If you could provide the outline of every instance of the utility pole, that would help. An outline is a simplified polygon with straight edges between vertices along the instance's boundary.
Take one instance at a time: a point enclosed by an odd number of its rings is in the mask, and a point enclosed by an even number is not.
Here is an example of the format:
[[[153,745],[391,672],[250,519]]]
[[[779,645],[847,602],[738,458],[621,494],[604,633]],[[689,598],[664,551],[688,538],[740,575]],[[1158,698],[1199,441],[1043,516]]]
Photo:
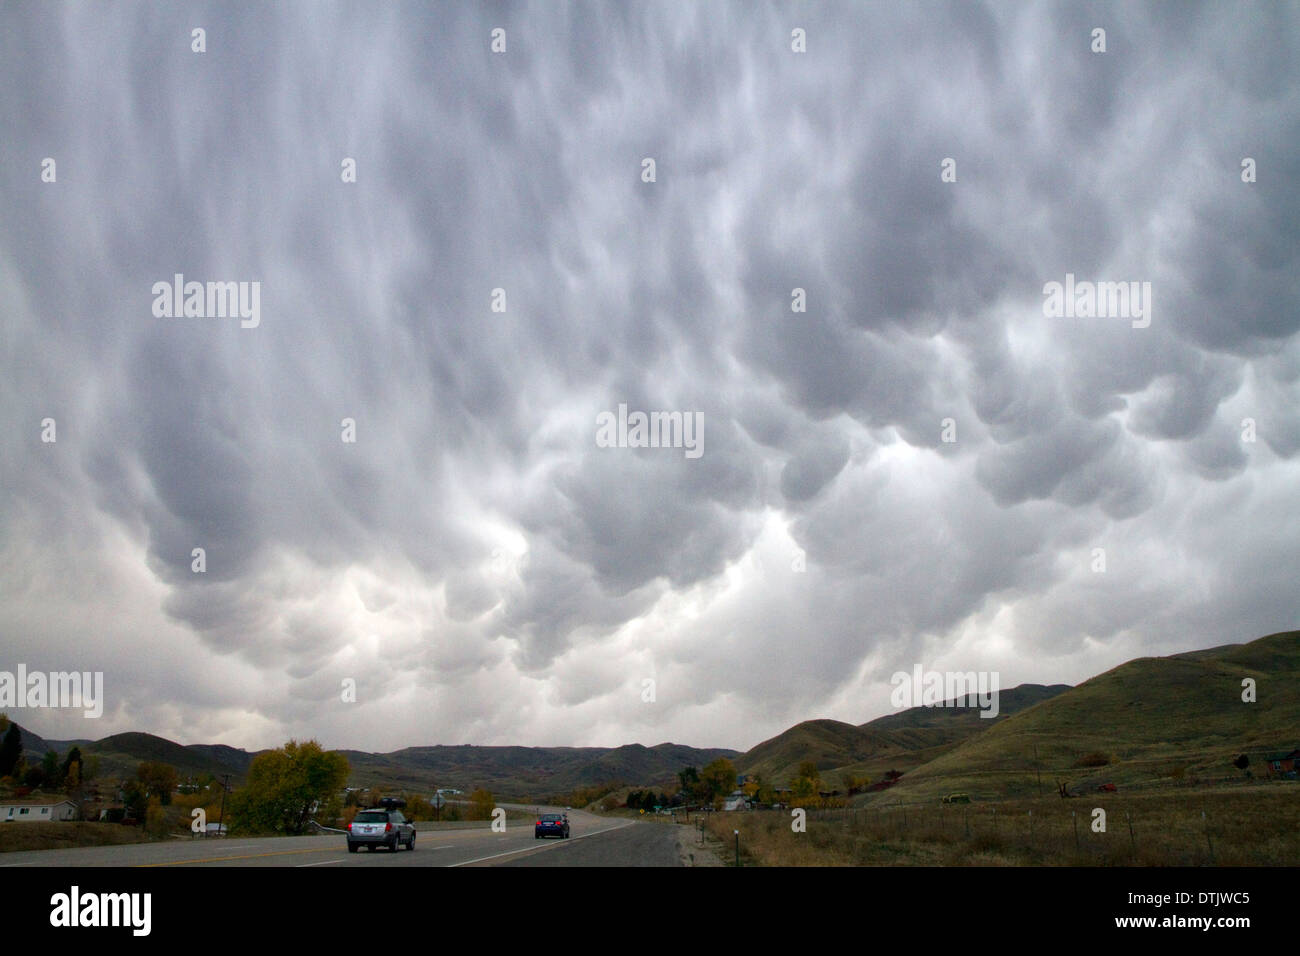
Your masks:
[[[224,805],[227,792],[229,788],[230,773],[227,773],[223,775],[223,790],[220,808],[220,812],[218,828],[218,836],[224,835]]]

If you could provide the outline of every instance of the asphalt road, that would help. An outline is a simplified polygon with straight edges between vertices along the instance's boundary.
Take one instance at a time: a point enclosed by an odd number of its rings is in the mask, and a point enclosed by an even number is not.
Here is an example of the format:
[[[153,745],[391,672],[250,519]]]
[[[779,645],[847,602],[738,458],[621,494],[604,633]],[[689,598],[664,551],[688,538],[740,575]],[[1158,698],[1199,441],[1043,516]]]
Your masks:
[[[493,865],[510,866],[579,867],[589,866],[610,867],[634,866],[647,867],[672,867],[681,865],[677,830],[681,830],[683,835],[694,834],[693,828],[662,824],[633,822],[628,825],[602,832],[588,839],[577,839],[585,835],[573,827],[569,841],[557,841],[553,852],[515,854],[495,861]],[[570,812],[571,823],[574,815]]]
[[[0,869],[36,866],[86,867],[261,866],[284,867],[440,867],[482,865],[619,866],[680,866],[679,831],[689,829],[665,824],[606,818],[577,810],[570,811],[571,838],[535,840],[532,823],[511,823],[503,834],[492,832],[488,824],[471,829],[420,831],[418,824],[415,851],[360,850],[349,854],[344,834],[330,834],[304,837],[197,839],[143,844],[0,853]]]

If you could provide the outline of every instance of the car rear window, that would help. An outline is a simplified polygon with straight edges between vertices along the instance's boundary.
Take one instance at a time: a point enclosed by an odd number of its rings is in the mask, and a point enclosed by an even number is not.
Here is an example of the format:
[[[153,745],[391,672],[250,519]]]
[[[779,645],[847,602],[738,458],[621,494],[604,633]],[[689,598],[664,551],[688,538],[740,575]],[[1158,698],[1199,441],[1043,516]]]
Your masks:
[[[560,815],[554,814],[544,814],[541,818],[543,822],[559,822],[561,819]]]
[[[365,812],[359,812],[354,819],[354,822],[371,823],[388,822],[388,815],[386,811],[369,811]]]

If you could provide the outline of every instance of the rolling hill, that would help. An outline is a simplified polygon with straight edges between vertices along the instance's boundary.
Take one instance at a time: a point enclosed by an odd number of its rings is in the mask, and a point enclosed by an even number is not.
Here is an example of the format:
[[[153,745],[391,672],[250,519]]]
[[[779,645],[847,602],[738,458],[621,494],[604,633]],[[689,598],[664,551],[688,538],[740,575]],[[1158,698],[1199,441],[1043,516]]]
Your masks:
[[[184,745],[147,733],[130,732],[112,735],[98,740],[51,740],[43,738],[19,724],[25,756],[29,762],[38,762],[45,752],[54,751],[63,759],[74,745],[80,749],[84,758],[97,757],[99,761],[98,775],[102,779],[113,779],[132,775],[140,762],[157,761],[175,766],[182,779],[207,773],[217,776],[228,773],[241,778],[255,754],[222,745]]]
[[[1075,792],[1089,792],[1105,781],[1126,789],[1166,785],[1179,780],[1243,777],[1230,761],[1244,752],[1257,764],[1262,753],[1293,748],[1300,744],[1300,631],[1277,633],[1248,643],[1164,657],[1135,659],[1025,709],[948,749],[907,774],[888,795],[889,800],[927,799],[949,791],[967,791],[973,799],[1036,794],[1040,789],[1053,794],[1059,781]],[[1257,702],[1244,703],[1242,682],[1246,677],[1256,681]],[[862,803],[884,800],[885,795],[868,795]]]
[[[873,757],[897,754],[906,749],[890,738],[888,734],[829,719],[818,719],[803,722],[756,746],[735,760],[738,772],[749,774],[758,774],[766,781],[780,785],[790,780],[801,761],[814,761],[819,770],[826,771],[858,763]]]
[[[972,699],[950,701],[946,707],[914,707],[858,725],[825,719],[805,721],[747,751],[735,761],[739,772],[758,775],[774,784],[786,784],[794,775],[800,763],[811,759],[817,766],[827,787],[840,788],[847,776],[869,776],[879,780],[889,768],[904,772],[928,762],[958,743],[985,730],[1024,709],[1070,689],[1064,684],[1048,686],[1028,684],[1002,691],[999,696],[999,716],[984,719]]]

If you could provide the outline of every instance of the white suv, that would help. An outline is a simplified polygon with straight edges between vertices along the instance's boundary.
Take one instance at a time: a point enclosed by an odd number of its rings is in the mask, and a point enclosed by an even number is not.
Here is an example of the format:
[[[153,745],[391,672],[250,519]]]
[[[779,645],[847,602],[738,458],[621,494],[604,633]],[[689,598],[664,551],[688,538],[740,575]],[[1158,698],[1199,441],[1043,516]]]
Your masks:
[[[383,807],[359,810],[347,829],[347,844],[349,852],[355,852],[363,845],[373,849],[378,846],[384,846],[394,852],[402,845],[412,852],[415,848],[416,830],[413,822],[406,819],[399,809]]]

